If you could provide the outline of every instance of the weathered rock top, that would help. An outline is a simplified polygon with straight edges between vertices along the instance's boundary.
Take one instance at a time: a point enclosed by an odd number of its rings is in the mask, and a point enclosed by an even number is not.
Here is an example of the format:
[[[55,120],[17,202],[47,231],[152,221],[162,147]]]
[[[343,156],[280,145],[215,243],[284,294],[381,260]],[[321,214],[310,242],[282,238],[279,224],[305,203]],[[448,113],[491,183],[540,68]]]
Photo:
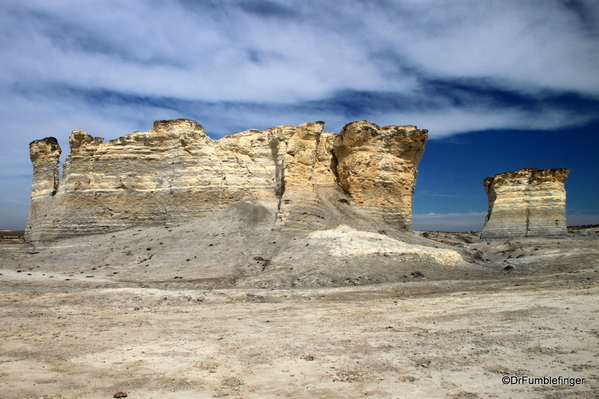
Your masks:
[[[26,234],[27,240],[34,241],[120,230],[139,225],[170,225],[207,216],[242,201],[263,205],[272,215],[274,228],[312,229],[338,225],[351,213],[357,217],[377,223],[387,223],[399,229],[411,229],[412,199],[418,165],[425,147],[428,132],[412,126],[381,126],[365,121],[351,122],[338,134],[323,132],[324,122],[305,123],[298,126],[281,126],[260,131],[254,129],[212,140],[198,122],[185,119],[157,121],[149,131],[132,133],[108,142],[80,130],[73,131],[69,139],[71,150],[64,165],[62,181],[58,180],[60,147],[54,137],[32,142],[30,148],[34,172],[32,188],[32,203]]]
[[[566,180],[570,172],[570,169],[566,168],[545,169],[533,168],[527,168],[519,170],[501,173],[494,176],[485,178],[483,184],[486,189],[492,185],[498,187],[504,184],[509,184],[513,185],[520,184],[530,184],[534,183],[539,184],[543,182],[556,182],[565,183]]]

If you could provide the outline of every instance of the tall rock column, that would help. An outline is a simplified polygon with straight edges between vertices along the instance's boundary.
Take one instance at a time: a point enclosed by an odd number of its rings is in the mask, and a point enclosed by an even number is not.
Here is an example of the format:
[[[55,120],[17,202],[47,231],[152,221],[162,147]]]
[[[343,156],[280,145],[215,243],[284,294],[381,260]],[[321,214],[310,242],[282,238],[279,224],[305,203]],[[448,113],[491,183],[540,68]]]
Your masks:
[[[483,183],[489,200],[489,210],[482,233],[480,238],[501,238],[533,236],[538,237],[558,237],[567,235],[565,208],[566,196],[564,184],[571,170],[566,168],[554,169],[544,169],[530,168],[499,174],[485,179]]]
[[[29,146],[30,150],[30,158],[33,165],[33,180],[31,192],[31,199],[33,203],[47,197],[55,195],[58,188],[59,178],[59,159],[62,152],[57,140],[53,137],[49,137],[31,142]]]
[[[333,142],[333,149],[337,164],[336,171],[339,184],[352,199],[352,203],[358,212],[375,220],[391,224],[399,229],[411,230],[412,226],[412,202],[417,174],[417,168],[424,151],[428,134],[428,130],[420,130],[413,126],[388,126],[382,127],[366,121],[357,121],[345,126]]]
[[[25,232],[25,238],[30,241],[37,239],[33,233],[43,234],[39,223],[45,208],[51,207],[52,200],[57,192],[59,184],[59,166],[61,150],[57,140],[53,137],[48,137],[43,139],[31,142],[29,146],[30,152],[30,158],[33,165],[33,178],[31,192],[31,204],[27,226]]]

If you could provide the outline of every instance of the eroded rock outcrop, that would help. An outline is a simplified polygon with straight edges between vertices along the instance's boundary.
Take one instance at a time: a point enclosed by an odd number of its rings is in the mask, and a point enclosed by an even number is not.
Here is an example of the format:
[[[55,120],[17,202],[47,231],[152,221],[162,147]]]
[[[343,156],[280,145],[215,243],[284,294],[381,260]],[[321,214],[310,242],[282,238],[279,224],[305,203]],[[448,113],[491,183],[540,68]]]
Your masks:
[[[388,126],[383,128],[365,121],[350,123],[338,134],[323,132],[324,122],[305,123],[299,126],[280,126],[263,131],[250,130],[213,140],[205,134],[203,127],[193,120],[156,121],[149,132],[135,132],[107,143],[82,131],[73,131],[69,140],[71,150],[64,165],[62,181],[58,182],[58,162],[60,147],[55,139],[49,138],[31,143],[31,157],[34,168],[31,208],[26,233],[26,240],[37,241],[78,235],[110,232],[141,225],[171,225],[208,216],[241,201],[263,205],[272,215],[274,228],[289,229],[317,229],[331,224],[332,214],[342,218],[345,211],[355,212],[376,222],[388,223],[399,229],[411,229],[411,204],[418,164],[424,150],[427,132],[411,126]]]
[[[489,201],[489,210],[482,233],[481,238],[534,237],[558,237],[567,235],[565,210],[566,196],[564,185],[570,170],[565,168],[557,169],[543,169],[532,168],[503,173],[484,179],[484,185]]]
[[[368,217],[391,224],[403,229],[411,229],[412,202],[417,174],[417,167],[424,151],[427,136],[414,126],[387,126],[382,128],[366,121],[360,121],[347,124],[332,142],[337,163],[336,170],[339,184],[353,199],[358,211]]]
[[[55,195],[58,189],[59,177],[59,160],[61,153],[61,149],[56,139],[52,137],[34,141],[30,143],[30,158],[33,165],[33,182],[31,192],[31,198],[33,203]]]

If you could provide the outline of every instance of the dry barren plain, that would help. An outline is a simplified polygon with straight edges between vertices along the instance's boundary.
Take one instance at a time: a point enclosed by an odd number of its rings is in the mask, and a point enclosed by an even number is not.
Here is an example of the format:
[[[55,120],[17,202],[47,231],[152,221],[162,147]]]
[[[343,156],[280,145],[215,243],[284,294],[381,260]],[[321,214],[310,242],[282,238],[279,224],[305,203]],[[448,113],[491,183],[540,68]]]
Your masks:
[[[438,265],[412,251],[389,253],[373,251],[337,257],[322,237],[287,237],[255,234],[259,243],[230,232],[201,236],[192,224],[172,229],[150,228],[58,241],[37,247],[5,239],[0,248],[0,398],[53,399],[126,397],[131,398],[438,398],[599,398],[599,252],[597,228],[570,230],[570,238],[481,241],[477,233],[416,232],[412,236],[414,244],[428,239],[441,249],[454,248],[468,263]],[[373,236],[347,238],[356,244]],[[554,383],[543,381],[543,377],[562,378]]]

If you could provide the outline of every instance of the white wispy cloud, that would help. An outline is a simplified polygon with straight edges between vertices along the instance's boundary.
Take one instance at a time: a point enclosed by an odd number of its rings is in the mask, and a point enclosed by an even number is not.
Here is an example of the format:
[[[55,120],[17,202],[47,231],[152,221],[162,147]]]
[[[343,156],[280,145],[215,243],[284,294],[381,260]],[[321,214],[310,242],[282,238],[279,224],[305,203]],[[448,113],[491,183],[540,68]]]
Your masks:
[[[543,105],[532,114],[519,109],[488,104],[481,98],[478,103],[461,106],[446,99],[434,101],[439,94],[422,90],[422,81],[429,79],[483,79],[498,87],[533,96],[548,90],[564,90],[599,97],[599,79],[595,70],[599,60],[599,46],[593,1],[581,2],[590,23],[558,1],[508,2],[383,1],[346,4],[319,1],[181,2],[134,0],[125,3],[109,1],[58,2],[8,0],[2,18],[2,58],[0,83],[7,107],[19,93],[10,90],[16,85],[30,91],[52,91],[52,85],[63,85],[81,90],[105,90],[130,94],[212,102],[247,102],[290,105],[286,112],[304,116],[300,106],[304,101],[325,101],[340,92],[365,91],[402,93],[408,101],[433,103],[408,110],[363,113],[392,124],[397,119],[415,119],[435,137],[467,130],[508,127],[552,128],[588,120],[591,115],[556,115],[555,104]],[[51,100],[58,108],[61,98]]]
[[[53,1],[39,0],[4,0],[0,5],[0,134],[4,143],[0,150],[0,170],[27,173],[27,142],[52,135],[64,143],[71,129],[82,129],[110,139],[150,127],[153,120],[182,117],[197,119],[214,137],[247,129],[324,120],[328,131],[339,131],[345,123],[365,118],[379,124],[413,124],[428,130],[431,138],[469,131],[509,128],[528,129],[552,129],[583,124],[597,118],[599,102],[599,0],[535,0],[524,2],[489,1],[395,0],[336,2],[325,0],[126,0]]]

